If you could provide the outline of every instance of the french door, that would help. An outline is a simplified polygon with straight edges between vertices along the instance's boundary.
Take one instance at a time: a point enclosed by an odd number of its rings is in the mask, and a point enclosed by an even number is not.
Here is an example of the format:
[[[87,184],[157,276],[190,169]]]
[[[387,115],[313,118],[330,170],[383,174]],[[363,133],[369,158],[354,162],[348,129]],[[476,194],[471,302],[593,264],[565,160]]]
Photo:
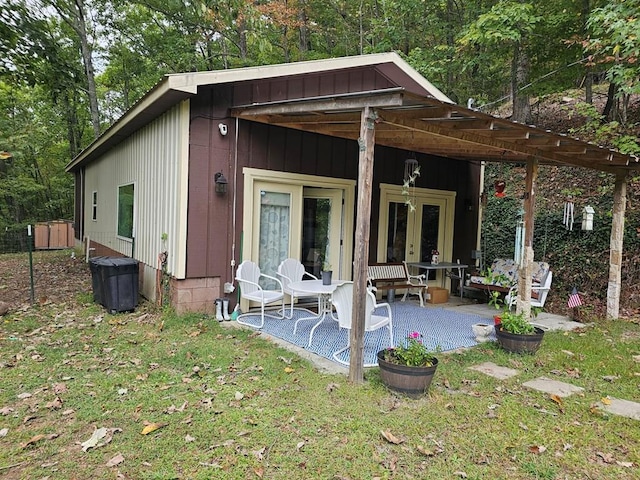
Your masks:
[[[401,187],[389,185],[381,185],[380,218],[378,240],[378,262],[430,262],[433,250],[438,250],[443,261],[450,261],[452,253],[453,231],[453,220],[455,193],[451,192],[415,188],[409,197],[401,194]],[[429,280],[435,280],[442,272],[431,270]]]

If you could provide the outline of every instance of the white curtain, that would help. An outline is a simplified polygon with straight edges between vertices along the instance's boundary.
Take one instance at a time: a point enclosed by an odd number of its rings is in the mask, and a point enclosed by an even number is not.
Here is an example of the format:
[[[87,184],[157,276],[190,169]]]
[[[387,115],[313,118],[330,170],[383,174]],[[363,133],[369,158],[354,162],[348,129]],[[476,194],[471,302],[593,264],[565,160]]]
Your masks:
[[[290,205],[291,199],[289,193],[269,192],[262,191],[261,196],[260,229],[259,246],[259,266],[262,273],[274,276],[281,261],[289,257],[290,225]],[[262,288],[274,288],[275,286],[266,281]]]

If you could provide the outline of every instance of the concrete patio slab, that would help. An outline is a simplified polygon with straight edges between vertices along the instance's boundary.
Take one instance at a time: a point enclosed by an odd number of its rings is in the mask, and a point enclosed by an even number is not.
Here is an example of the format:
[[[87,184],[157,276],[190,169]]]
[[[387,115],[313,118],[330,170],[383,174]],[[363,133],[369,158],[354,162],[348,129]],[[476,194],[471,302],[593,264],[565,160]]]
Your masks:
[[[519,371],[511,368],[499,366],[494,363],[490,362],[486,362],[476,365],[475,365],[468,368],[485,374],[492,377],[500,380],[504,380],[512,377],[517,375]]]
[[[549,331],[571,331],[576,329],[585,327],[585,324],[573,321],[568,317],[546,312],[542,312],[531,322],[544,330]],[[460,312],[479,315],[488,319],[492,319],[495,314],[500,313],[494,307],[484,303],[476,303],[469,299],[461,299],[458,297],[450,297],[448,304],[441,304],[442,308],[453,309]]]
[[[606,397],[609,404],[601,402],[598,405],[600,409],[608,413],[625,417],[637,420],[640,420],[640,403],[611,397]]]
[[[560,397],[567,397],[573,394],[581,392],[585,389],[566,383],[544,377],[540,377],[533,380],[523,383],[523,386],[550,394],[554,394]]]

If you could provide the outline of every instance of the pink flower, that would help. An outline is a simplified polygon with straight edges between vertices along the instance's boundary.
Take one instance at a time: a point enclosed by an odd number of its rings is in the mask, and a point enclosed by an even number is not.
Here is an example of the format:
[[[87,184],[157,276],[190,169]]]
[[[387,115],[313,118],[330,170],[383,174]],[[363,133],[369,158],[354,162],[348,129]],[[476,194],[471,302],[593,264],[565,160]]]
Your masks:
[[[414,331],[415,332],[411,332],[408,336],[408,338],[415,339],[422,337],[420,336],[422,335],[418,332]]]

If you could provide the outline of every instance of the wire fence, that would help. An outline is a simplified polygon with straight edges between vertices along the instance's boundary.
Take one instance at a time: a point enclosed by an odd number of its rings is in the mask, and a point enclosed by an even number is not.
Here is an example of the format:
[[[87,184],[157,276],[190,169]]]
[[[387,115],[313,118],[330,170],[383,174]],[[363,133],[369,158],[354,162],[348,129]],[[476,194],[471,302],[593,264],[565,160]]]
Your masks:
[[[109,257],[134,256],[135,241],[126,242],[118,241],[114,232],[96,233],[84,237],[81,242],[76,240],[72,222],[54,221],[30,225],[7,227],[0,231],[0,301],[14,305],[41,303],[48,301],[64,301],[77,290],[78,283],[88,282],[87,291],[91,291],[91,278],[88,260],[94,257]],[[120,252],[115,250],[116,242],[120,246],[129,247],[130,251]]]

